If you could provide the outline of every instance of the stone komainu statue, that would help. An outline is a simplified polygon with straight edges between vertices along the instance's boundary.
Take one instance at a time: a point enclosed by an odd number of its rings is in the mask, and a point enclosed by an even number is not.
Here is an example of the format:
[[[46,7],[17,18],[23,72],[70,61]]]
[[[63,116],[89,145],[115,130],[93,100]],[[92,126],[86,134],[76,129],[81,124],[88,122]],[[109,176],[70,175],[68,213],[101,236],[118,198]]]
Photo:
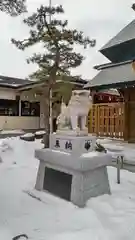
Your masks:
[[[67,130],[75,132],[78,132],[83,131],[88,132],[88,130],[86,127],[86,122],[88,114],[89,111],[92,105],[92,100],[90,96],[90,92],[87,90],[74,90],[73,92],[72,90],[72,95],[68,105],[67,107],[64,103],[62,103],[61,108],[61,112],[57,119],[58,131],[58,132],[61,131]]]

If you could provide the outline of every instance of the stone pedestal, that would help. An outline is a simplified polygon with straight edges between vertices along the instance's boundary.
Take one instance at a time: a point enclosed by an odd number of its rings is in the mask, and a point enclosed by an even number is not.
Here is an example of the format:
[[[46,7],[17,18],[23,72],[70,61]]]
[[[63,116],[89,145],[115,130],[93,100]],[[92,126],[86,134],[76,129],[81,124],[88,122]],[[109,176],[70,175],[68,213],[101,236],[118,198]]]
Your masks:
[[[89,149],[84,147],[85,142],[90,141],[91,138],[82,137],[60,136],[53,134],[51,138],[51,148],[47,149],[35,150],[35,157],[39,159],[40,163],[37,176],[36,186],[35,186],[37,190],[41,191],[45,190],[57,196],[72,202],[76,205],[80,207],[84,207],[88,199],[104,194],[110,194],[110,190],[107,172],[106,166],[111,164],[112,159],[110,155],[103,153],[96,152],[92,151],[94,147],[91,139],[91,145]],[[95,141],[94,137],[92,141]],[[71,144],[68,143],[71,141]],[[68,146],[68,148],[64,146]]]

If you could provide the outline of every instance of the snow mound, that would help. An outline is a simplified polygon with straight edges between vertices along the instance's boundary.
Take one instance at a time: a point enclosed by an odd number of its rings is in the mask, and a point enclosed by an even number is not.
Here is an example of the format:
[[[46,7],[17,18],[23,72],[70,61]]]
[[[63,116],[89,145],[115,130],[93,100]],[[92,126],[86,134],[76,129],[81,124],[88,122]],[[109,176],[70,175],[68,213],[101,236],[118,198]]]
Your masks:
[[[21,136],[21,137],[26,138],[29,137],[27,138],[31,137],[34,137],[36,135],[32,133],[27,133]]]
[[[28,134],[25,134],[21,136],[20,137],[21,140],[28,141],[35,141],[35,134],[31,133],[26,133]]]
[[[102,145],[103,144],[112,143],[112,140],[110,139],[97,139],[96,141],[97,143]]]
[[[85,153],[80,156],[86,158],[91,158],[100,156],[101,153],[99,152],[93,151],[91,152]]]
[[[0,146],[0,150],[3,152],[9,151],[13,151],[13,147],[11,147],[11,146],[7,141],[3,141],[1,145]]]
[[[38,131],[34,134],[38,136],[39,135],[43,135],[47,132],[43,131]]]

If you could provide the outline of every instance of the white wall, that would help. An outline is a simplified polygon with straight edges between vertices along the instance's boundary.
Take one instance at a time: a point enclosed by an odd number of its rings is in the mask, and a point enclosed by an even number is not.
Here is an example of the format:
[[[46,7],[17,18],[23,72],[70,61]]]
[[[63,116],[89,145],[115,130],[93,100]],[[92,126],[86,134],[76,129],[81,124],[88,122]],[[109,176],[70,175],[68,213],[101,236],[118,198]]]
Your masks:
[[[33,101],[40,102],[41,96],[37,95],[36,95],[34,91],[27,91],[20,93],[15,90],[6,88],[0,88],[0,99],[6,99],[15,100],[16,98],[16,94],[17,96],[20,95],[20,99],[23,101],[28,101],[35,102]]]
[[[31,129],[39,129],[40,127],[40,118],[38,117],[34,117],[12,116],[0,116],[0,129],[7,130],[24,129],[24,130]]]
[[[0,90],[0,99],[6,99],[15,100],[16,98],[16,94],[15,90],[9,89],[8,89],[4,88],[6,89],[2,88]]]
[[[41,96],[36,94],[35,93],[35,92],[31,90],[32,91],[26,91],[21,93],[20,95],[20,99],[23,101],[27,101],[34,102],[35,101],[36,102],[40,102]]]

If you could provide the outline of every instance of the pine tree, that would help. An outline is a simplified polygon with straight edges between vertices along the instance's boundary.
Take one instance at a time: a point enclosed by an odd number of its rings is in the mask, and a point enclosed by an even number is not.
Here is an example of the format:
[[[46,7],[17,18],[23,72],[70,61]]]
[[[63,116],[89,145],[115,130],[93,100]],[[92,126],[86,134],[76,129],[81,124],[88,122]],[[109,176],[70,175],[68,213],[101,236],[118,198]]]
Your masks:
[[[133,3],[131,7],[134,11],[135,9],[135,3]]]
[[[11,15],[11,16],[15,16],[19,15],[23,12],[26,12],[26,5],[25,7],[26,0],[0,0],[0,11],[5,12]]]
[[[61,79],[67,81],[71,79],[71,69],[75,68],[81,65],[84,59],[84,58],[81,54],[74,51],[74,47],[77,45],[84,47],[84,50],[87,46],[94,47],[95,45],[95,40],[90,40],[89,37],[84,37],[83,32],[75,30],[68,29],[68,20],[63,21],[58,18],[58,15],[64,14],[64,10],[62,6],[50,7],[45,6],[41,5],[37,10],[37,11],[30,16],[23,20],[25,24],[30,27],[29,37],[21,41],[16,40],[12,38],[12,43],[15,44],[18,49],[23,50],[34,45],[38,43],[42,43],[43,47],[43,53],[36,53],[26,61],[30,64],[30,62],[38,64],[39,69],[31,76],[42,81],[46,81],[46,86],[44,90],[45,108],[45,116],[46,140],[46,147],[49,147],[49,132],[50,134],[49,125],[50,103],[50,91],[53,90],[57,79]]]

